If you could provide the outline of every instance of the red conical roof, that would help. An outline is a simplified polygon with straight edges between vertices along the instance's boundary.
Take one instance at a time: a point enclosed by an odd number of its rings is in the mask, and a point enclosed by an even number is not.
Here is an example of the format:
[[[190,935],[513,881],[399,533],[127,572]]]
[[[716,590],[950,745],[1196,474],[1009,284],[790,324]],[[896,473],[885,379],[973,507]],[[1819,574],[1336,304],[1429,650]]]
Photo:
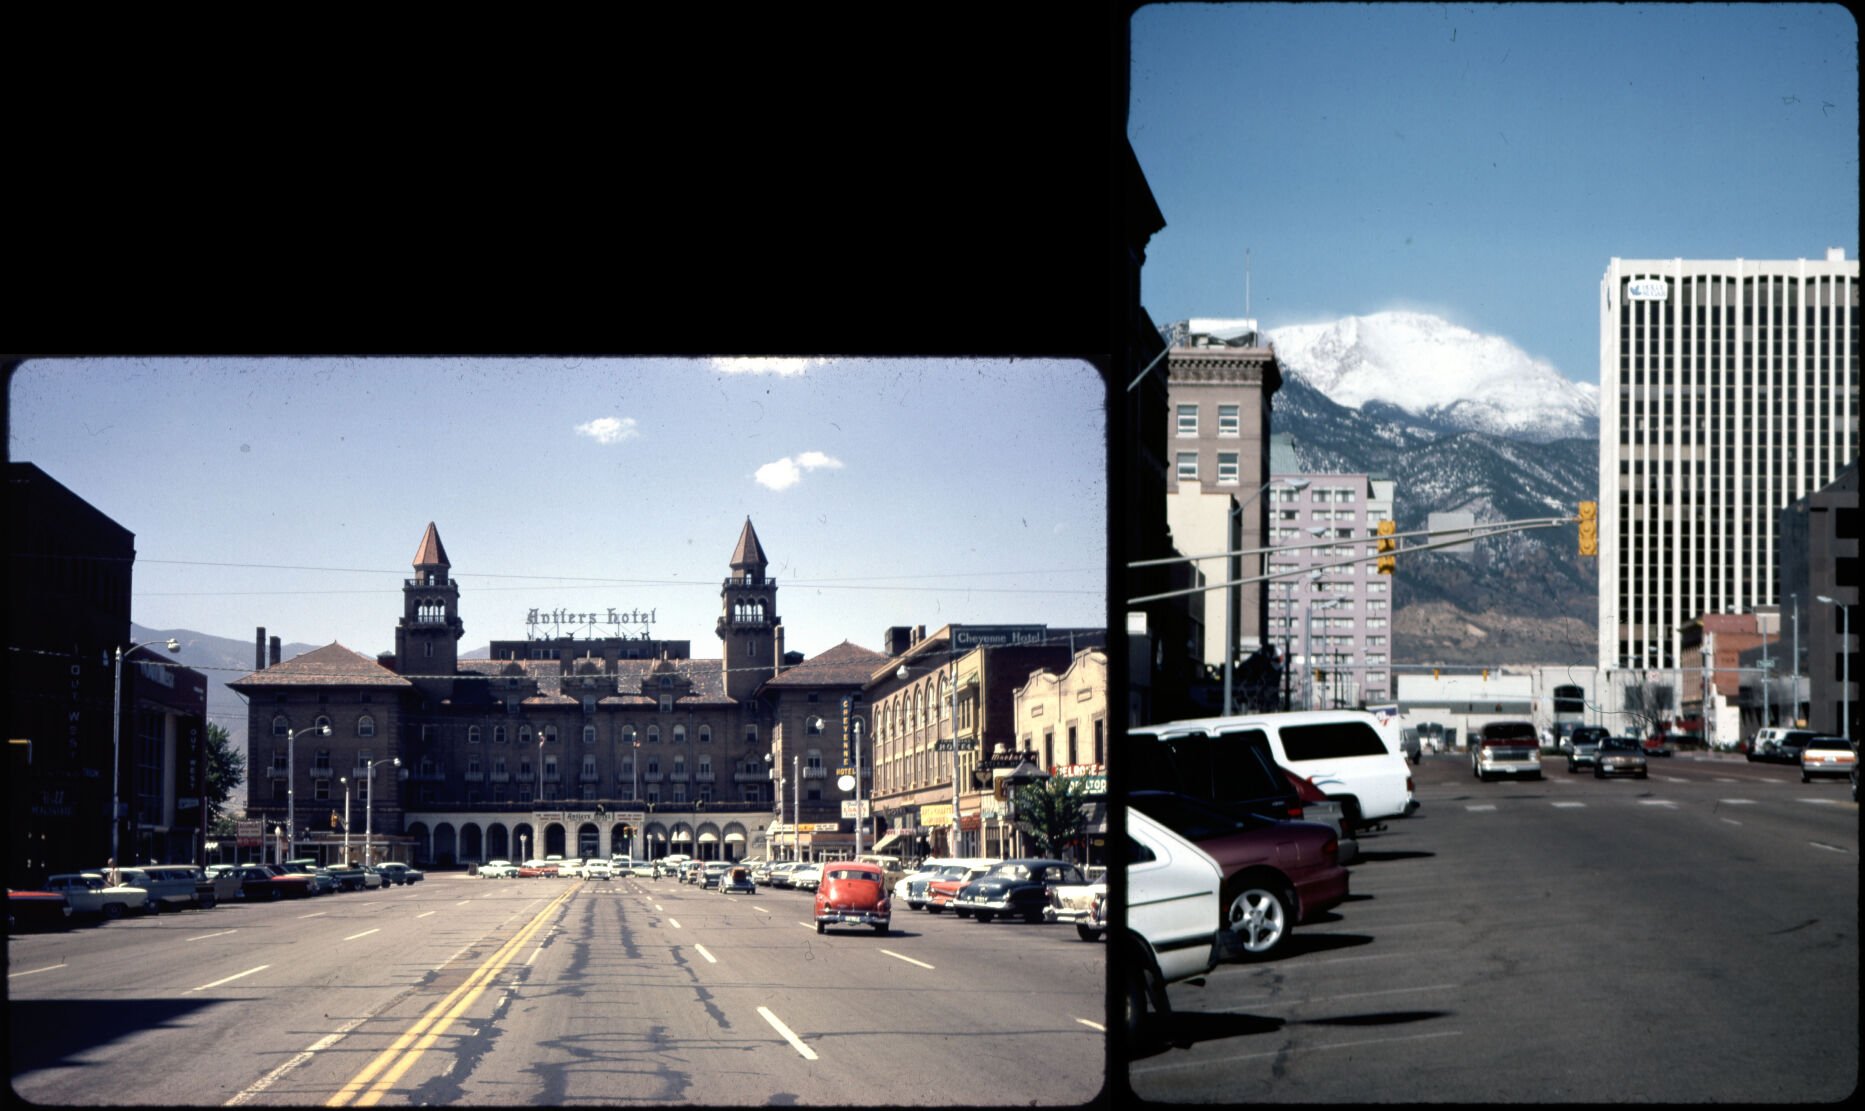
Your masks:
[[[764,569],[768,563],[751,523],[748,516],[729,565],[734,569]]]
[[[450,563],[446,555],[435,524],[431,521],[427,527],[413,561],[413,566],[417,568],[436,566],[441,567],[450,567]]]

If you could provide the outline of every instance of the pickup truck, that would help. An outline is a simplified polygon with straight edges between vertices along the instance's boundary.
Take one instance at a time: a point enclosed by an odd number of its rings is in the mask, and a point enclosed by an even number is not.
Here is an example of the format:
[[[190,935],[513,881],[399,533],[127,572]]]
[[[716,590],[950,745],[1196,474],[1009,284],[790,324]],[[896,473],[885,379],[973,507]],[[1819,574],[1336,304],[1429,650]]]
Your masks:
[[[1542,778],[1538,731],[1531,721],[1502,721],[1486,724],[1471,740],[1472,773],[1478,780],[1486,782],[1497,777],[1518,778],[1525,777]]]

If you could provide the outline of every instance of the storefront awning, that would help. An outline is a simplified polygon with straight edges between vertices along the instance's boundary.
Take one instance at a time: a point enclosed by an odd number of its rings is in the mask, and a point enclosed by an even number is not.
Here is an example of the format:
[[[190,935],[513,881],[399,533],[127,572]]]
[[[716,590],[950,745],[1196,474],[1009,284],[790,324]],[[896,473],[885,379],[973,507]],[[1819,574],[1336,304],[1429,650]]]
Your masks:
[[[672,841],[681,842],[691,840],[692,836],[689,830],[682,829],[674,831],[672,835]]]
[[[724,837],[724,841],[728,843],[737,843],[745,841],[745,837],[742,833],[736,832],[728,832]]]
[[[1107,807],[1104,802],[1090,802],[1083,803],[1082,814],[1083,825],[1088,833],[1104,835],[1108,832],[1107,827]]]
[[[719,840],[717,835],[709,831],[700,833],[698,839],[699,843],[715,843]]]
[[[904,840],[907,835],[904,831],[898,831],[887,834],[873,845],[872,851],[876,853],[883,853],[891,846]]]

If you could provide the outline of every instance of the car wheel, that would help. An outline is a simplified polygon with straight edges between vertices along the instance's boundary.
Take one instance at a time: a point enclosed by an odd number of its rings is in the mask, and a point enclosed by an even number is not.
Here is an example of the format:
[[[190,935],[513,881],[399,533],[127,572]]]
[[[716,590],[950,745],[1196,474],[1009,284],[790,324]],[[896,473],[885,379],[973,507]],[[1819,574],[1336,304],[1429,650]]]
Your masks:
[[[1568,762],[1567,770],[1571,774],[1575,774],[1578,770],[1578,766],[1571,758]]]
[[[1273,955],[1289,937],[1291,921],[1290,899],[1280,890],[1263,881],[1247,882],[1230,900],[1226,914],[1226,923],[1243,941],[1245,954],[1260,959]]]
[[[816,932],[820,935],[825,933],[825,924],[820,921],[816,921]]]
[[[1100,937],[1101,931],[1081,923],[1077,923],[1075,927],[1079,938],[1083,941],[1090,942],[1095,941]]]
[[[111,903],[104,906],[103,911],[104,917],[113,920],[123,918],[126,909],[123,903]]]
[[[943,907],[936,904],[927,904],[924,909],[930,914],[935,915],[942,913]]]
[[[985,911],[978,911],[976,914],[976,920],[980,923],[988,923],[992,921],[995,916],[993,912]],[[966,916],[964,912],[960,912],[961,916]]]
[[[1024,921],[1028,924],[1043,924],[1044,918],[1040,911],[1025,914]]]
[[[882,923],[874,925],[875,933],[879,936],[887,936],[889,929],[888,924]]]
[[[1802,777],[1802,783],[1811,783],[1811,777],[1807,773],[1803,772]]]
[[[1596,767],[1593,774],[1596,779],[1604,779],[1603,768]]]
[[[1638,778],[1643,779],[1648,779],[1648,770],[1641,770],[1638,774]]]
[[[1128,966],[1123,977],[1123,1023],[1129,1047],[1141,1047],[1148,1022],[1146,974],[1136,960],[1122,962]]]

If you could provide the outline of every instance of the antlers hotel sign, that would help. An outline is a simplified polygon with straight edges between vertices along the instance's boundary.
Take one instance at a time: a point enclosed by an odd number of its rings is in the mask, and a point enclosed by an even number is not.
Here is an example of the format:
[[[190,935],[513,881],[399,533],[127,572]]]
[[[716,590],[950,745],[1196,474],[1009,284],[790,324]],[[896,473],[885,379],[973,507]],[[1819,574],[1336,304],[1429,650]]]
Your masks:
[[[610,607],[600,611],[577,611],[558,608],[546,611],[539,608],[529,609],[526,619],[526,626],[533,631],[544,625],[560,632],[565,626],[591,628],[603,625],[610,626],[616,635],[625,635],[623,626],[640,625],[640,635],[645,637],[656,618],[656,610],[642,611],[638,610],[622,611]]]

